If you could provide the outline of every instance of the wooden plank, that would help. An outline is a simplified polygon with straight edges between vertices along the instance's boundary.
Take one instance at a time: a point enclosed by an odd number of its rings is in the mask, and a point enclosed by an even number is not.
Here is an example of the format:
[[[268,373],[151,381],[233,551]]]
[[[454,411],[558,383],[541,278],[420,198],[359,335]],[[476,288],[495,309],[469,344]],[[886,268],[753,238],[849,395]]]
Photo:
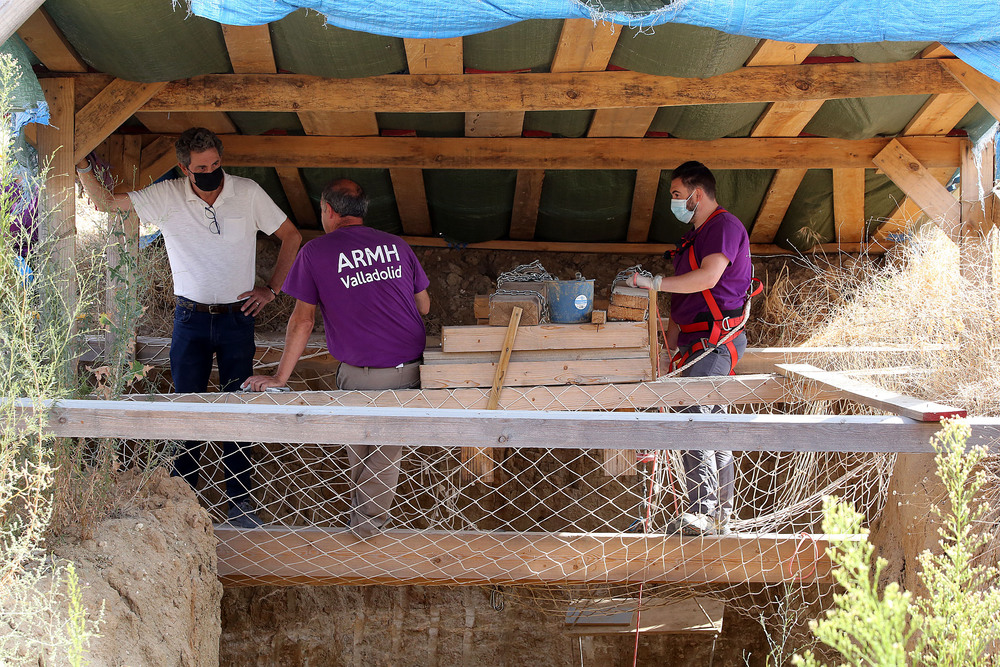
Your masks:
[[[368,111],[346,112],[310,112],[305,111],[297,113],[306,135],[341,136],[376,136],[380,133],[375,112]]]
[[[577,385],[588,385],[637,382],[651,380],[649,352],[644,359],[632,359],[541,361],[511,362],[505,375],[504,386],[544,386],[572,384]],[[499,366],[495,363],[468,364],[452,363],[445,364],[421,365],[421,388],[440,389],[463,387],[489,387]]]
[[[277,71],[268,25],[239,26],[222,24],[222,29],[234,73],[273,73]]]
[[[75,114],[75,139],[74,158],[77,162],[102,142],[149,99],[166,85],[162,82],[156,83],[138,83],[116,78],[90,102]]]
[[[218,134],[233,134],[238,132],[238,129],[226,112],[175,112],[169,113],[137,112],[134,117],[153,133],[174,134],[179,134],[193,127],[204,127]]]
[[[67,312],[73,312],[77,303],[76,239],[77,235],[76,222],[75,157],[70,149],[74,144],[74,81],[71,77],[40,80],[43,93],[49,108],[50,120],[49,125],[40,125],[37,132],[38,163],[47,165],[45,184],[40,196],[40,210],[45,212],[39,226],[39,236],[52,243],[50,255],[46,259],[46,266],[36,267],[35,271],[43,271],[55,281],[58,275],[58,294],[62,301],[60,305]],[[76,363],[72,362],[70,370],[75,371]]]
[[[648,290],[648,311],[649,315],[647,319],[649,346],[649,357],[651,365],[651,378],[655,380],[659,377],[659,361],[660,347],[657,331],[657,325],[659,321],[658,312],[657,291],[651,288]]]
[[[514,201],[509,233],[510,239],[521,240],[531,240],[534,236],[545,173],[544,170],[521,169],[517,172]]]
[[[43,7],[39,7],[17,30],[18,34],[28,47],[47,69],[53,72],[87,72],[87,66]]]
[[[934,43],[923,50],[918,57],[923,58],[955,58],[954,54],[948,49],[939,43]]]
[[[793,197],[806,173],[807,169],[780,169],[776,172],[766,193],[750,235],[751,243],[768,243],[773,242]]]
[[[775,40],[765,39],[760,42],[746,62],[746,67],[753,67],[771,65],[797,65],[804,61],[815,48],[817,44],[783,42]]]
[[[881,410],[890,412],[922,422],[938,422],[944,419],[952,418],[967,417],[966,410],[916,398],[880,388],[868,383],[851,378],[841,373],[827,371],[808,364],[780,364],[776,366],[777,371],[787,377],[810,383],[822,385],[831,390],[840,391],[849,400]]]
[[[894,139],[872,160],[909,198],[911,198],[939,224],[950,237],[957,239],[960,233],[960,208],[955,198],[934,177],[921,162],[901,144],[900,140]]]
[[[995,199],[993,190],[996,178],[995,169],[995,143],[990,143],[983,148],[978,160],[974,153],[974,147],[970,141],[963,144],[963,158],[961,170],[961,207],[962,235],[966,238],[983,238],[993,223],[993,207]]]
[[[409,73],[413,75],[432,74],[461,74],[464,70],[464,61],[463,42],[461,37],[453,38],[429,39],[403,38]]]
[[[510,358],[522,313],[521,308],[516,308],[512,311],[503,343],[499,361],[496,365],[487,406],[488,411],[498,409],[500,396],[502,388],[505,384],[506,375],[509,367]]]
[[[139,182],[141,158],[141,137],[138,135],[124,135],[123,141],[122,166],[120,176],[121,181],[117,183],[115,193],[125,192],[137,189]]]
[[[566,19],[563,24],[557,48],[550,69],[553,73],[602,71],[606,69],[621,34],[622,28],[612,23],[596,22],[589,19]]]
[[[601,348],[645,348],[649,344],[648,333],[644,324],[628,323],[598,325],[588,324],[549,324],[523,328],[519,333],[514,350],[523,350]],[[443,326],[442,331],[442,349],[445,353],[475,351],[500,351],[503,343],[504,331],[495,327],[469,326]]]
[[[505,111],[503,112],[466,112],[465,117],[465,136],[470,137],[516,137],[521,136],[523,129],[524,111]]]
[[[869,346],[848,348],[842,347],[783,347],[747,348],[737,367],[737,373],[765,373],[774,372],[776,364],[815,363],[817,359],[827,360],[846,357],[853,360],[863,354],[872,366],[882,365],[889,366],[911,363],[915,354],[937,355],[944,351],[953,351],[957,349],[941,345],[924,347],[918,350],[912,348],[877,346]]]
[[[401,223],[405,234],[419,236],[432,236],[433,230],[427,200],[422,170],[418,168],[402,167],[404,168],[390,168],[389,171]]]
[[[641,107],[639,108],[609,109],[597,109],[594,113],[586,137],[643,137],[648,130],[659,107]]]
[[[606,310],[593,310],[591,313],[591,323],[596,324],[604,324],[607,320],[607,314]]]
[[[872,159],[891,141],[898,141],[926,167],[958,167],[960,163],[960,137],[880,138],[849,140],[809,137],[781,138],[728,138],[706,141],[667,138],[590,138],[568,139],[536,138],[380,137],[314,137],[270,136],[235,136],[226,138],[226,164],[233,166],[355,167],[382,168],[497,169],[620,169],[661,168],[665,164],[678,164],[688,159],[697,159],[713,169],[836,168],[870,168]]]
[[[742,68],[706,79],[660,76],[628,71],[553,73],[527,73],[412,75],[387,75],[350,79],[340,79],[288,74],[212,74],[172,82],[145,104],[144,111],[353,111],[400,112],[531,111],[674,106],[816,100],[963,92],[963,85],[942,69],[942,65],[960,61],[938,60],[913,60],[890,63],[836,63]],[[97,81],[105,79],[96,75],[79,75]]]
[[[49,416],[44,433],[57,437],[116,437],[133,439],[218,440],[283,443],[398,445],[456,447],[500,443],[510,448],[613,449],[621,446],[622,433],[628,433],[629,443],[637,449],[664,450],[683,442],[685,449],[711,448],[723,440],[732,451],[931,453],[930,438],[940,426],[895,416],[690,414],[634,412],[545,412],[279,405],[246,405],[69,400],[36,403],[16,398],[14,427],[41,411]],[[997,451],[996,435],[1000,420],[992,418],[969,418],[970,446],[982,445]]]
[[[560,361],[626,359],[640,359],[648,357],[648,351],[645,347],[615,348],[573,349],[513,350],[511,359],[516,362],[531,361]],[[460,363],[465,364],[490,363],[496,360],[496,353],[490,351],[444,352],[439,348],[425,348],[424,364],[445,364]]]
[[[219,577],[225,585],[331,585],[354,584],[414,585],[512,585],[610,583],[714,583],[718,584],[831,582],[831,563],[826,555],[828,547],[835,542],[864,539],[864,536],[836,535],[806,536],[772,534],[694,537],[609,533],[532,533],[389,530],[361,542],[345,528],[267,527],[248,531],[221,525],[215,527],[218,549]]]
[[[864,241],[866,232],[865,203],[865,169],[833,169],[833,206],[835,230],[837,242],[852,243],[858,243]]]
[[[650,383],[611,385],[571,385],[552,387],[508,387],[501,396],[500,407],[506,410],[596,410],[679,408],[691,405],[716,404],[746,405],[801,400],[803,394],[799,389],[794,394],[786,390],[786,379],[772,374],[733,377],[699,378],[669,378]],[[256,405],[338,405],[360,407],[381,407],[486,409],[489,393],[487,388],[435,389],[348,391],[311,391],[276,394],[245,393],[223,394],[217,393],[185,394],[127,395],[126,399],[140,402],[163,401],[186,403]],[[809,396],[818,400],[831,400],[840,395],[818,390]],[[141,336],[137,348],[137,359],[142,360],[144,350]]]
[[[292,210],[297,226],[316,226],[317,222],[316,210],[306,188],[299,170],[295,168],[277,167],[276,171]]]
[[[175,139],[167,137],[159,137],[143,148],[141,155],[139,181],[136,187],[144,187],[150,184],[165,174],[177,164],[177,160],[175,148]]]
[[[692,598],[677,600],[643,598],[640,610],[636,600],[631,598],[591,599],[574,600],[567,611],[565,631],[570,634],[590,636],[598,635],[633,634],[637,632],[644,634],[695,634],[704,633],[718,635],[722,632],[725,606],[724,602],[707,598]]]
[[[955,127],[976,104],[976,99],[967,93],[932,95],[910,121],[901,133],[905,136],[932,135],[940,135],[950,133]]]
[[[636,176],[627,235],[627,241],[631,243],[643,243],[647,241],[660,180],[661,170],[657,168],[645,168],[636,170]]]
[[[984,108],[996,119],[1000,119],[1000,83],[980,72],[971,66],[958,59],[941,59],[936,62],[955,77],[969,93],[973,95]]]
[[[490,326],[509,326],[514,310],[519,309],[521,313],[519,322],[521,326],[531,326],[538,325],[541,320],[541,306],[540,297],[536,295],[504,294],[496,294],[489,301],[489,307],[488,318]]]
[[[0,43],[6,42],[25,21],[43,4],[43,0],[0,0]]]

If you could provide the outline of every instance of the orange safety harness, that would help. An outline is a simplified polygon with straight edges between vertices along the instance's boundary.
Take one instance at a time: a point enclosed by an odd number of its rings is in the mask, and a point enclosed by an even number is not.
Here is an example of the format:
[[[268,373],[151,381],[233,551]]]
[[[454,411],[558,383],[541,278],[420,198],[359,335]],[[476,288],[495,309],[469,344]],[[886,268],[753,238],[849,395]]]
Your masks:
[[[681,333],[708,333],[688,348],[678,351],[670,361],[670,371],[684,367],[691,355],[703,353],[709,347],[717,347],[725,334],[732,332],[742,326],[747,315],[744,308],[723,313],[709,288],[701,292],[709,310],[710,319],[687,324],[678,324]],[[689,263],[692,271],[700,268],[694,250],[694,241],[698,234],[718,215],[726,211],[720,207],[713,212],[702,226],[677,252],[682,253],[687,245]],[[735,345],[735,336],[729,336],[723,345],[729,350],[731,362],[728,375],[734,375],[738,355]],[[751,278],[751,285],[747,292],[748,300],[762,291],[762,284],[759,279]]]

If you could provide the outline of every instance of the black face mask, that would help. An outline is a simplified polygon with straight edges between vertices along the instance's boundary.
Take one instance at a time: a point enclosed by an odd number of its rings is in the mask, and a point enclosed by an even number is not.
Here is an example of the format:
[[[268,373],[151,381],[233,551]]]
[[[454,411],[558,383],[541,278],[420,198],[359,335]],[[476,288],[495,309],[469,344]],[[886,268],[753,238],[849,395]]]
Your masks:
[[[190,172],[194,179],[195,186],[201,190],[206,192],[210,192],[219,188],[223,181],[223,170],[219,167],[213,171],[205,173]]]

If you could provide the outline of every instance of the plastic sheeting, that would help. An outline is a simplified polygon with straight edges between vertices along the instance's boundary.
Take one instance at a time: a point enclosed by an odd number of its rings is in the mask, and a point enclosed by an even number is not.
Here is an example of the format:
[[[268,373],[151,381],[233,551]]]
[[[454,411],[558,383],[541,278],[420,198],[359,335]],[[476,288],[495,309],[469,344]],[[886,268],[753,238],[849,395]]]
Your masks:
[[[440,38],[477,34],[530,19],[597,18],[634,27],[648,27],[673,22],[713,28],[725,33],[793,42],[823,44],[898,41],[940,41],[968,63],[995,79],[1000,81],[1000,4],[994,0],[858,0],[834,2],[811,0],[678,0],[654,10],[644,2],[607,0],[590,4],[572,0],[425,0],[419,3],[383,0],[189,0],[192,13],[222,23],[253,26],[278,20],[302,7],[323,13],[332,25],[353,30],[390,36]]]

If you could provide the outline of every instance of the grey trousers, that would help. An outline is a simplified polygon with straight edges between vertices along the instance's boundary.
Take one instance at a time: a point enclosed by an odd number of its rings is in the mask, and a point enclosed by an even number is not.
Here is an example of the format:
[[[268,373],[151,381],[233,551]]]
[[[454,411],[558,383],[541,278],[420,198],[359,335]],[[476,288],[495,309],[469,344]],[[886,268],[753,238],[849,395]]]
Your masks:
[[[354,527],[367,523],[378,529],[386,523],[397,485],[402,450],[402,446],[367,445],[347,444],[350,469],[350,476],[353,484],[350,526]],[[393,389],[406,389],[419,387],[419,362],[414,362],[394,368],[357,367],[342,363],[337,370],[337,384],[339,389],[348,390]]]
[[[733,511],[734,502],[735,468],[733,454],[727,450],[693,450],[682,452],[688,498],[688,512],[716,517],[723,522],[728,521]],[[683,377],[727,376],[729,372],[731,357],[728,348],[724,346],[715,349],[683,372]],[[710,414],[726,412],[725,406],[706,405],[685,407],[681,412]],[[737,362],[746,349],[746,338],[742,330],[733,340],[737,353]]]

